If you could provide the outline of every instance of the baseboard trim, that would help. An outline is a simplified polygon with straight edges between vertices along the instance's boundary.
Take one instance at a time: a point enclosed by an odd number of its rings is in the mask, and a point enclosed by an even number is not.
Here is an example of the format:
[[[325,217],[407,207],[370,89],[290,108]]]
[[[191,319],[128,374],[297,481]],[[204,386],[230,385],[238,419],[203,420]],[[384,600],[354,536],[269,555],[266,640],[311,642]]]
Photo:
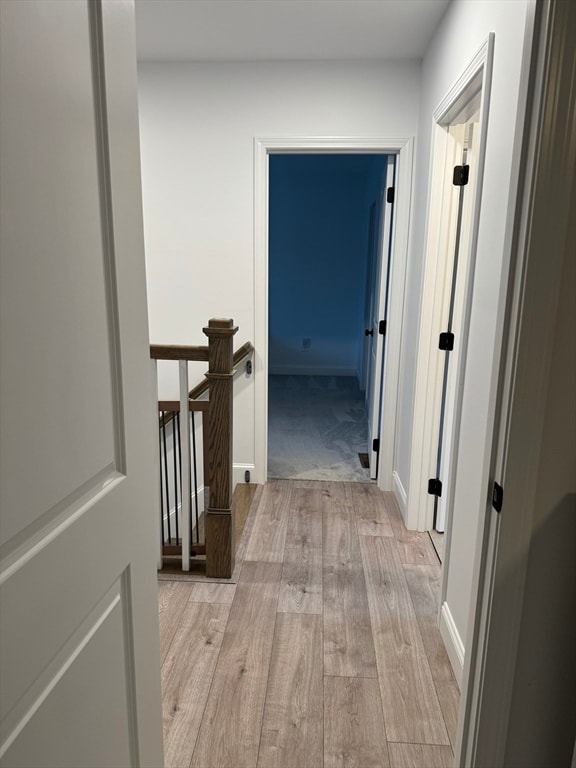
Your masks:
[[[354,368],[341,367],[295,366],[270,365],[268,373],[272,375],[298,375],[321,376],[340,376],[357,378],[357,373]]]
[[[465,650],[448,605],[445,601],[442,606],[440,617],[440,631],[459,689],[461,686],[463,671]]]
[[[257,482],[255,478],[255,464],[251,463],[240,463],[236,464],[233,464],[233,471],[232,475],[233,485],[233,489],[238,484],[246,482],[245,477],[246,471],[249,471],[251,477],[250,482],[255,483]]]
[[[407,495],[399,476],[397,472],[393,471],[392,475],[393,491],[404,521],[406,520],[407,500]]]

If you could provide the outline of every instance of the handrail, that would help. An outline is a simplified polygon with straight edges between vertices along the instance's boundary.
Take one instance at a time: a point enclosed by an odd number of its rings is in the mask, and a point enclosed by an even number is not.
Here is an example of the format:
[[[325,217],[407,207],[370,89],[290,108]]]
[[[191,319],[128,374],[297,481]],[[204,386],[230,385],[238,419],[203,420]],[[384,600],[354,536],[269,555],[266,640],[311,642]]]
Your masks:
[[[208,362],[209,358],[209,346],[165,345],[150,345],[150,355],[151,359],[160,360],[184,360],[191,361]]]
[[[254,352],[254,345],[250,342],[246,342],[233,354],[233,367],[237,366],[244,359]],[[189,397],[191,400],[195,400],[203,394],[209,389],[209,380],[207,378],[201,382],[189,392]]]
[[[208,361],[208,356],[200,358],[195,355],[208,353],[208,347],[196,346],[161,345],[150,345],[150,359],[163,360],[173,360]],[[159,426],[166,425],[172,421],[174,411],[179,411],[179,401],[164,401],[158,403],[158,410],[167,412]],[[246,342],[233,354],[233,366],[235,367],[254,351],[254,345],[250,342]],[[209,390],[209,382],[206,378],[189,391],[189,400],[194,401]],[[190,403],[189,408],[197,411],[204,410],[199,403],[197,408]],[[167,407],[162,407],[163,403]]]
[[[167,400],[163,401],[158,401],[158,411],[164,413],[163,417],[159,420],[159,426],[161,427],[166,426],[173,421],[175,414],[180,412],[180,402],[175,400]],[[207,401],[195,401],[189,400],[188,404],[190,412],[200,412],[207,413],[209,404]]]
[[[180,401],[174,400],[163,400],[158,402],[158,410],[171,413],[180,412]],[[195,402],[190,401],[188,404],[190,411],[199,412],[204,412],[208,410],[209,403],[207,401]]]

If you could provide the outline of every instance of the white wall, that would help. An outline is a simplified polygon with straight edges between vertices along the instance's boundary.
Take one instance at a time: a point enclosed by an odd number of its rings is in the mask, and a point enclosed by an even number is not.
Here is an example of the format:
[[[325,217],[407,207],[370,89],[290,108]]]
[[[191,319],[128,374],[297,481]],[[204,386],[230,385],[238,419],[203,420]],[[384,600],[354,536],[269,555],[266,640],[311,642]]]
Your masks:
[[[254,339],[254,137],[406,137],[416,135],[420,86],[420,63],[311,62],[283,63],[139,63],[139,77],[144,215],[151,342],[156,343],[205,343],[200,330],[210,317],[229,316],[240,326],[235,346]],[[254,463],[254,388],[245,385],[237,397],[234,431],[234,462],[249,466]]]
[[[463,644],[467,635],[475,541],[478,518],[485,507],[488,491],[488,450],[494,417],[493,413],[509,255],[510,216],[516,174],[515,141],[517,134],[517,113],[522,107],[522,67],[525,26],[530,4],[522,0],[507,2],[456,0],[449,8],[424,59],[416,170],[412,241],[408,275],[400,391],[405,395],[400,403],[397,458],[399,478],[409,493],[408,484],[418,320],[425,238],[432,121],[433,112],[491,32],[495,33],[494,65],[486,148],[486,159],[469,338],[469,347],[462,397],[461,443],[458,449],[454,511],[447,579],[446,609],[453,622],[452,629]]]

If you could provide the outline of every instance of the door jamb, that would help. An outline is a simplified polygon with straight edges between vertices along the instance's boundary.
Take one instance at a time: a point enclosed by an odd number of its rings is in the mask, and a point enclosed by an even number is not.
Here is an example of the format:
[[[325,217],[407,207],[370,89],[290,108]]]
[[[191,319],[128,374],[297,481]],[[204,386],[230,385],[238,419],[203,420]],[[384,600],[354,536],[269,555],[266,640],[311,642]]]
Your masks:
[[[256,137],[254,141],[255,212],[254,229],[254,307],[255,375],[254,379],[255,413],[255,483],[264,484],[267,478],[268,366],[268,160],[271,153],[336,153],[349,154],[394,153],[398,156],[395,225],[393,239],[387,348],[384,370],[382,424],[394,425],[392,429],[381,430],[381,438],[378,473],[378,485],[381,490],[392,491],[392,479],[395,454],[402,326],[412,188],[414,141],[412,137],[405,138],[303,137],[272,138]]]

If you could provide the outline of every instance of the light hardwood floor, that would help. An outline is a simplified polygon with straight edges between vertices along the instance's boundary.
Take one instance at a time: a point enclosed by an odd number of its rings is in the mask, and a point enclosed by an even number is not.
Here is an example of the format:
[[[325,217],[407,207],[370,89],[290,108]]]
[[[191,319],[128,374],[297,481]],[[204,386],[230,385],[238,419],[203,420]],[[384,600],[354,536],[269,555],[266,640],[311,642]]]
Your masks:
[[[382,494],[373,484],[274,480],[256,494],[238,557],[244,556],[236,583],[222,584],[160,581],[159,594],[166,768],[452,768],[459,693],[436,623],[440,567],[428,535],[405,531],[393,494]]]

